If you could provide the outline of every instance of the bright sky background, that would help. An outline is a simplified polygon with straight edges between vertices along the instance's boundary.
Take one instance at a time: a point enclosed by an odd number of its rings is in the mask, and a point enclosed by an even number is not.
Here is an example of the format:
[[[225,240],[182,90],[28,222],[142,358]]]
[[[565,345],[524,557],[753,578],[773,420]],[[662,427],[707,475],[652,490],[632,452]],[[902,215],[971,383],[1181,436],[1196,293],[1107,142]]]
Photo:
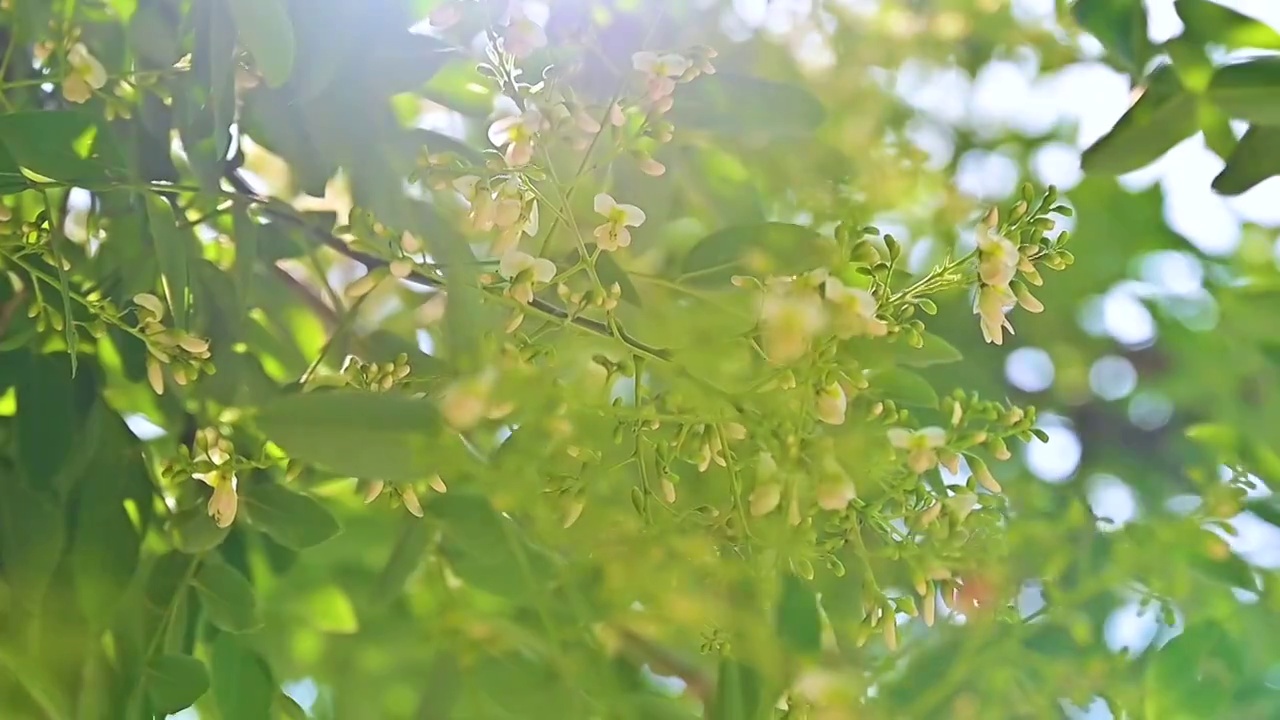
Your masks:
[[[1081,63],[1042,77],[1033,57],[1019,60],[991,63],[973,80],[961,74],[905,69],[897,87],[923,112],[943,122],[1039,133],[1066,122],[1077,127],[1075,143],[1050,144],[1037,153],[1031,166],[1037,181],[1069,190],[1080,181],[1079,152],[1107,132],[1130,104],[1129,79],[1097,62]],[[1159,183],[1164,192],[1166,221],[1206,255],[1231,254],[1240,243],[1243,221],[1280,228],[1280,178],[1273,178],[1236,198],[1225,199],[1212,193],[1209,183],[1224,165],[1198,135],[1184,141],[1155,164],[1120,179],[1127,188],[1138,190]],[[1154,338],[1154,320],[1133,292],[1122,288],[1108,295],[1085,324],[1097,323],[1099,334],[1109,334],[1122,344],[1139,345]],[[1052,441],[1028,448],[1026,459],[1033,472],[1048,482],[1070,480],[1080,459],[1081,447],[1071,430],[1049,418],[1043,419]],[[1014,162],[995,153],[965,157],[960,164],[959,186],[979,198],[1001,199],[1011,194],[1019,178]],[[1227,539],[1238,553],[1262,567],[1280,567],[1280,531],[1249,514],[1235,520],[1240,536]],[[1117,612],[1107,624],[1108,645],[1138,650],[1177,633],[1159,629],[1153,614],[1138,615],[1136,603]],[[1097,475],[1087,480],[1096,514],[1123,523],[1140,511],[1123,479]],[[1202,267],[1173,253],[1154,264],[1143,280],[1168,292],[1188,294],[1201,293]],[[1050,356],[1036,348],[1022,348],[1011,354],[1006,373],[1013,384],[1030,391],[1046,389],[1054,377]],[[1131,365],[1117,356],[1100,360],[1090,373],[1091,385],[1104,400],[1129,397],[1138,381]],[[733,0],[744,37],[752,27],[768,26],[779,14],[808,12],[810,0]],[[1160,43],[1183,31],[1172,0],[1147,0],[1150,38]],[[1167,401],[1139,393],[1130,399],[1130,416],[1137,425],[1149,421],[1157,427],[1169,419]],[[1055,0],[1011,0],[1016,16],[1028,23],[1056,26]],[[1280,0],[1214,0],[1220,4],[1280,27]],[[949,139],[925,125],[914,135],[918,143],[929,152],[950,155]],[[305,679],[285,689],[306,708],[315,701],[315,685]],[[1074,716],[1086,720],[1101,720],[1112,716],[1100,702]],[[849,6],[875,7],[877,0],[842,0]],[[189,710],[170,717],[176,720],[193,720],[198,716]]]

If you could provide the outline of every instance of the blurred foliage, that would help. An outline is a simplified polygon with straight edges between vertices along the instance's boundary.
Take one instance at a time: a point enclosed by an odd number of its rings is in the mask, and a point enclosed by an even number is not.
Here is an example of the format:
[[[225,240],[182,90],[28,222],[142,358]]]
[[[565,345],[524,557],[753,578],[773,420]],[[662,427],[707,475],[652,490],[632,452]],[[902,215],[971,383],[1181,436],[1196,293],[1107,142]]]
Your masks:
[[[1241,515],[1280,528],[1280,506],[1264,484],[1280,477],[1279,277],[1272,229],[1246,226],[1238,252],[1206,256],[1166,224],[1160,187],[1131,192],[1121,180],[1197,134],[1225,163],[1213,190],[1241,195],[1280,172],[1280,31],[1208,0],[1176,0],[1182,33],[1153,43],[1142,2],[1059,0],[1056,21],[1029,21],[1003,0],[757,3],[704,0],[10,0],[0,3],[0,620],[0,716],[17,719],[256,718],[1043,718],[1099,702],[1125,718],[1271,718],[1280,715],[1277,578],[1229,544]],[[1085,178],[1065,191],[1021,185],[1000,198],[973,198],[958,190],[965,157],[998,152],[1025,174],[1037,149],[1075,139],[1065,122],[1037,135],[929,115],[898,92],[903,77],[946,71],[971,79],[992,63],[1032,60],[1042,76],[1101,61],[1133,81],[1133,106],[1081,158]],[[1136,607],[1158,628],[1155,641],[1118,649],[1115,618]],[[1111,331],[1103,306],[1119,297],[1151,331],[1139,339]],[[1064,442],[1082,450],[1056,478],[1028,460]],[[1096,492],[1109,483],[1132,496],[1133,512],[1113,523]],[[1029,357],[1047,358],[1044,383],[1010,382]],[[922,126],[948,139],[941,157],[917,144]],[[1161,283],[1192,267],[1196,288]]]

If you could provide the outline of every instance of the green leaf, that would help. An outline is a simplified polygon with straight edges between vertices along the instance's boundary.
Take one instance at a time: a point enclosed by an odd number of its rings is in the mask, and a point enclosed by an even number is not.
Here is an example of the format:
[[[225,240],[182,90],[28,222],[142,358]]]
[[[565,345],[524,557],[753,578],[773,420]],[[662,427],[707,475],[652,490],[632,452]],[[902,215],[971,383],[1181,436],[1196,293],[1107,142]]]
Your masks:
[[[1086,150],[1082,157],[1082,167],[1088,173],[1107,175],[1121,175],[1141,168],[1157,160],[1167,151],[1199,129],[1195,96],[1185,90],[1171,65],[1166,64],[1159,67],[1151,74],[1141,95],[1109,132]]]
[[[277,716],[281,716],[286,720],[307,720],[308,716],[305,710],[294,699],[282,692],[275,697],[274,709]]]
[[[463,160],[476,165],[481,165],[485,162],[483,153],[472,146],[443,133],[425,129],[416,128],[409,130],[406,134],[406,140],[415,147],[424,148],[429,154],[452,154]]]
[[[1208,622],[1188,626],[1184,632],[1167,643],[1157,651],[1147,666],[1144,680],[1146,717],[1176,720],[1223,717],[1233,692],[1243,679],[1244,662],[1236,642],[1219,624]]]
[[[221,560],[210,558],[203,563],[192,582],[200,597],[207,616],[212,624],[225,631],[236,633],[248,632],[261,626],[261,620],[258,614],[253,588],[247,579],[237,570]]]
[[[333,515],[322,505],[311,497],[291,491],[275,483],[265,482],[246,483],[240,495],[242,507],[251,523],[263,530],[278,542],[292,549],[300,550],[320,544],[341,533],[341,526]]]
[[[72,378],[70,358],[65,354],[51,355],[28,355],[25,367],[19,376],[16,390],[19,410],[16,420],[16,434],[19,464],[32,488],[50,490],[65,497],[71,482],[80,478],[69,476],[64,470],[72,465],[86,441],[84,436],[85,418],[97,390],[89,372]]]
[[[64,547],[66,533],[63,512],[46,494],[32,491],[14,473],[0,474],[0,566],[5,580],[13,593],[33,606],[41,600],[58,564]]]
[[[499,514],[485,498],[451,491],[446,495],[435,497],[426,507],[427,513],[441,521],[444,527],[444,538],[440,549],[456,575],[469,585],[511,599],[529,599],[532,593],[541,593],[553,580],[555,569],[549,556],[526,541],[513,521]]]
[[[448,63],[435,74],[422,92],[423,96],[450,109],[471,117],[484,118],[492,112],[494,99],[497,94],[492,80],[479,72],[475,63],[459,59]]]
[[[151,486],[138,443],[117,415],[100,403],[95,409],[95,422],[101,426],[96,451],[84,471],[75,519],[74,541],[71,551],[75,591],[84,615],[95,628],[106,627],[113,617],[119,601],[126,593],[137,569],[142,538],[126,510],[125,503],[151,497]]]
[[[322,465],[336,472],[358,477],[394,481],[414,481],[430,476],[436,469],[441,421],[434,403],[397,394],[372,393],[351,390],[297,394],[286,397],[262,409],[256,420],[263,434],[297,459]]]
[[[1263,22],[1208,0],[1176,0],[1176,10],[1186,29],[1185,33],[1202,43],[1213,43],[1231,49],[1250,48],[1280,50],[1280,34],[1275,29]]]
[[[404,594],[406,584],[413,573],[420,567],[429,547],[429,543],[433,530],[429,524],[420,522],[416,518],[408,517],[403,520],[403,526],[398,539],[379,576],[375,586],[372,600],[375,607],[383,608]]]
[[[201,505],[178,512],[174,517],[172,523],[175,547],[184,553],[191,554],[199,554],[209,551],[221,544],[230,532],[230,527],[218,527],[209,514],[205,505]]]
[[[766,139],[793,136],[810,137],[825,120],[826,111],[821,101],[799,84],[779,82],[728,72],[720,72],[714,75],[699,77],[694,92],[682,95],[669,114],[676,127],[703,130],[724,135]]]
[[[1217,106],[1203,100],[1197,104],[1200,128],[1208,148],[1225,160],[1231,157],[1238,146],[1239,142],[1231,126],[1231,118]]]
[[[784,577],[776,614],[776,622],[777,632],[784,645],[793,651],[802,655],[816,655],[821,647],[821,622],[816,595],[802,580],[789,574]]]
[[[1280,529],[1280,506],[1270,498],[1250,501],[1244,505],[1243,510],[1252,513],[1264,521]]]
[[[1220,454],[1222,460],[1234,460],[1240,452],[1240,437],[1236,429],[1226,424],[1212,423],[1200,423],[1187,428],[1184,432],[1188,438]]]
[[[393,34],[389,34],[367,48],[367,56],[362,67],[361,81],[368,83],[381,94],[391,95],[403,92],[420,90],[454,59],[456,54],[451,46],[439,39],[428,35],[406,31]]]
[[[340,588],[334,585],[328,585],[306,594],[301,610],[308,625],[313,628],[322,632],[336,634],[353,634],[359,631],[359,624],[355,609],[348,595]]]
[[[869,381],[873,390],[886,399],[902,404],[934,408],[938,407],[939,399],[937,393],[924,377],[912,372],[895,368],[871,372]]]
[[[703,238],[686,254],[681,267],[681,281],[696,285],[725,285],[735,275],[748,274],[757,276],[805,271],[821,265],[830,255],[834,247],[812,229],[788,223],[769,222],[760,224],[730,227],[715,232]]]
[[[1226,161],[1226,167],[1213,179],[1212,190],[1222,194],[1232,196],[1241,194],[1273,176],[1280,175],[1280,125],[1267,125],[1255,124],[1250,126]]]
[[[213,642],[212,659],[212,687],[217,708],[223,718],[234,718],[238,720],[270,720],[273,703],[278,692],[269,667],[262,657],[246,646],[238,636],[230,634],[222,634]]]
[[[193,239],[189,232],[178,227],[171,206],[161,197],[154,194],[146,194],[145,199],[150,231],[155,255],[158,261],[166,297],[173,316],[173,323],[180,328],[185,328],[187,319],[187,302],[190,280],[190,260],[193,254]]]
[[[295,58],[295,41],[293,27],[284,0],[228,0],[241,43],[253,56],[258,68],[269,87],[280,87],[288,80],[293,70]]]
[[[1071,14],[1080,26],[1098,39],[1110,54],[1116,58],[1122,67],[1132,74],[1140,72],[1154,50],[1148,36],[1148,21],[1143,3],[1119,2],[1112,0],[1077,0],[1071,7]]]
[[[754,668],[730,657],[720,659],[715,698],[707,714],[708,720],[762,720],[766,709],[761,677]]]
[[[99,150],[102,144],[92,142],[99,130],[94,118],[87,114],[74,111],[26,111],[0,115],[0,140],[18,165],[44,177],[67,183],[89,186],[113,179],[113,171],[121,169],[117,158],[106,158]]]
[[[146,689],[153,711],[161,715],[166,715],[176,713],[191,706],[209,690],[209,675],[203,663],[194,657],[171,654],[165,654],[154,658],[148,663],[145,679]]]
[[[19,193],[31,187],[31,183],[21,171],[19,164],[4,144],[0,143],[0,197]]]
[[[1280,125],[1280,57],[1267,56],[1230,64],[1219,68],[1214,74],[1205,96],[1234,118],[1265,124]]]

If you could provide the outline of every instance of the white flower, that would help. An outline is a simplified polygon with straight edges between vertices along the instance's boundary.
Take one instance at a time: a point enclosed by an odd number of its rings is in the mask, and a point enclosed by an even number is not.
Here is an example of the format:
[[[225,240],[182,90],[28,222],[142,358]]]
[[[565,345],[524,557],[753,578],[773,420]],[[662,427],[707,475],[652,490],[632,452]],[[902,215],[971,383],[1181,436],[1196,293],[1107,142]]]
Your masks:
[[[765,354],[773,364],[784,365],[796,361],[806,353],[813,336],[825,326],[827,315],[820,298],[816,293],[804,291],[797,292],[790,282],[770,282],[766,287],[761,304],[760,321]]]
[[[62,93],[65,99],[74,103],[83,103],[92,97],[93,90],[100,89],[106,84],[107,75],[104,67],[88,50],[84,44],[76,42],[67,53],[67,60],[69,71],[62,81]]]
[[[165,305],[159,298],[150,293],[139,293],[133,297],[134,303],[151,314],[148,319],[158,322],[164,319],[165,311]]]
[[[232,473],[221,469],[196,476],[214,489],[207,505],[207,512],[218,527],[225,528],[232,524],[236,515],[238,504],[238,498],[236,492],[237,477]]]
[[[654,177],[659,177],[665,174],[666,170],[666,166],[650,156],[644,156],[638,160],[639,169],[647,175]]]
[[[889,440],[894,447],[909,451],[908,466],[913,472],[920,474],[932,469],[938,462],[938,449],[946,443],[946,431],[940,427],[930,426],[916,431],[899,428],[893,428],[888,431]]]
[[[535,236],[539,228],[539,210],[537,200],[531,198],[521,205],[521,210],[516,222],[502,229],[492,248],[492,253],[497,256],[504,256],[518,245],[521,235]]]
[[[827,300],[833,306],[832,324],[837,337],[845,339],[857,336],[881,337],[888,333],[888,325],[877,318],[878,303],[873,295],[867,290],[847,287],[836,277],[827,277],[824,284],[824,293]]]
[[[817,400],[817,416],[822,422],[832,425],[840,425],[845,422],[847,403],[847,397],[839,382],[834,382],[820,391]]]
[[[521,113],[505,117],[493,122],[488,131],[488,137],[495,146],[505,149],[504,156],[508,165],[512,167],[526,166],[532,159],[535,139],[543,127],[543,117],[536,108],[530,108]]]
[[[471,227],[477,231],[484,232],[490,230],[496,225],[497,215],[497,205],[488,186],[482,184],[481,178],[472,174],[455,179],[453,183],[454,187],[470,205],[470,211],[468,217]]]
[[[1014,277],[1022,259],[1015,244],[1008,239],[991,234],[985,227],[979,230],[978,240],[979,264],[979,276],[986,285],[1002,286],[1007,285]]]
[[[648,51],[643,51],[633,54],[633,67],[646,75],[649,99],[657,101],[674,93],[676,82],[692,65],[691,61],[683,56],[674,53],[660,54]]]
[[[782,492],[782,484],[775,482],[769,482],[757,486],[749,496],[749,508],[752,516],[757,517],[767,515],[777,508],[780,503]]]
[[[535,51],[547,45],[547,37],[543,28],[522,14],[518,14],[513,16],[504,33],[503,40],[503,46],[506,51],[516,58],[524,58],[530,55]]]
[[[598,246],[605,251],[614,251],[619,248],[629,246],[631,242],[631,234],[628,228],[641,226],[646,221],[646,214],[638,206],[618,203],[609,194],[601,193],[595,196],[594,203],[595,212],[605,217],[606,222],[595,228],[594,235]]]
[[[508,292],[515,299],[525,304],[532,302],[534,284],[544,284],[550,282],[556,274],[556,265],[546,258],[536,258],[518,250],[511,250],[502,257],[499,264],[499,274],[512,282]]]
[[[1017,304],[1017,298],[1008,286],[999,286],[983,285],[975,296],[974,312],[980,316],[980,324],[984,338],[987,342],[999,345],[1003,345],[1003,331],[1007,330],[1012,334],[1013,328],[1005,314]]]
[[[491,371],[476,376],[459,380],[448,387],[443,393],[440,404],[441,413],[448,424],[457,431],[465,431],[474,427],[488,415],[491,393],[495,379]]]
[[[507,182],[500,185],[494,199],[495,203],[494,216],[494,225],[499,228],[507,228],[516,224],[520,219],[524,203],[524,198],[518,185],[513,182]]]
[[[833,476],[820,483],[817,489],[817,498],[819,506],[824,510],[835,511],[843,511],[856,496],[856,489],[852,481],[848,477],[838,476]]]

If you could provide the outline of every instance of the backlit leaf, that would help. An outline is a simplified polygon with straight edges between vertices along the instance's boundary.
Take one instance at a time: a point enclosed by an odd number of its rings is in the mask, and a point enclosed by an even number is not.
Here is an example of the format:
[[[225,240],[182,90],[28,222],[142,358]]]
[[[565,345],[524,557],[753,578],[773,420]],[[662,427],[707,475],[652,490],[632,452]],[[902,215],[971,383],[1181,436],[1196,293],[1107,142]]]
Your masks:
[[[1133,171],[1152,163],[1177,144],[1198,130],[1198,118],[1196,110],[1196,97],[1185,90],[1172,66],[1167,64],[1156,69],[1146,81],[1142,93],[1108,133],[1084,151],[1082,158],[1082,166],[1086,172],[1107,175],[1119,175]]]
[[[1216,71],[1207,90],[1207,98],[1233,117],[1257,123],[1280,125],[1280,57],[1267,56],[1241,61],[1223,66]]]
[[[217,707],[222,717],[240,720],[269,720],[277,690],[269,667],[262,657],[250,648],[236,635],[222,634],[214,641],[212,651],[212,688]]]
[[[261,625],[253,589],[249,582],[240,572],[219,559],[206,559],[191,582],[198,593],[207,616],[214,625],[227,632],[241,633],[253,630]]]
[[[162,715],[166,715],[176,713],[189,707],[209,690],[209,675],[203,663],[196,658],[182,655],[166,654],[154,658],[147,666],[145,679],[146,689],[153,710]]]
[[[258,483],[246,483],[240,494],[241,508],[250,522],[265,531],[278,542],[287,547],[299,550],[314,546],[333,538],[341,532],[341,526],[331,513],[322,505],[311,497],[293,491],[274,483],[262,482]]]
[[[329,392],[311,392],[284,397],[262,409],[257,416],[257,424],[266,436],[295,458],[325,466],[334,471],[362,478],[396,481],[415,481],[430,476],[437,466],[441,421],[433,401],[396,394],[340,390]]]
[[[292,23],[283,0],[228,0],[241,43],[253,56],[257,67],[270,87],[278,87],[284,84],[292,74],[295,61],[295,41]]]

